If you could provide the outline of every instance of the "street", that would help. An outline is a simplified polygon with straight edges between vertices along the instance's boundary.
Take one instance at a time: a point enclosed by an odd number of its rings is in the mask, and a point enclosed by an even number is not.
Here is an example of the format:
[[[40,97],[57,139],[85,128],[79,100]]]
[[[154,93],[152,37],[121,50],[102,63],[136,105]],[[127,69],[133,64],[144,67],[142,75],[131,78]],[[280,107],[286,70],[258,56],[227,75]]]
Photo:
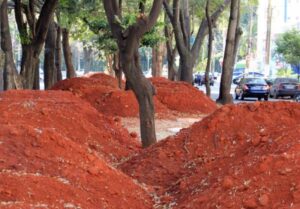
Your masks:
[[[219,77],[215,80],[214,85],[215,86],[211,86],[211,99],[215,101],[216,101],[219,95],[220,83],[220,77]],[[256,98],[246,98],[243,100],[237,100],[233,99],[234,103],[249,102],[254,102],[259,100]],[[269,98],[269,101],[275,102],[278,101],[293,101],[289,98],[285,98],[275,99]],[[199,86],[200,85],[196,85],[194,86],[205,93],[206,91],[205,85]],[[231,93],[234,99],[234,90],[236,86],[237,85],[233,84],[231,86]],[[263,99],[262,100],[263,102]]]

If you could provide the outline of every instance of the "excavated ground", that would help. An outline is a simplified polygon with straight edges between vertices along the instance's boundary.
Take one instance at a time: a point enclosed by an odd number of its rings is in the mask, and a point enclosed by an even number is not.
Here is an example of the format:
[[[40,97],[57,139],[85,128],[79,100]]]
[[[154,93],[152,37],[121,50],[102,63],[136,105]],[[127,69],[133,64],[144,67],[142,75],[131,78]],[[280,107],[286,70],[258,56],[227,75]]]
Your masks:
[[[138,110],[136,101],[132,92],[126,92],[118,89],[116,80],[107,75],[96,74],[89,77],[66,80],[57,84],[54,91],[10,91],[0,94],[0,208],[87,208],[91,209],[106,208],[171,208],[216,209],[220,208],[245,209],[296,209],[300,207],[300,104],[289,102],[258,102],[251,104],[227,105],[217,109],[216,105],[203,94],[189,85],[181,82],[173,83],[161,78],[150,79],[157,90],[155,105],[161,105],[155,115],[160,118],[156,129],[163,132],[161,138],[169,134],[174,134],[146,149],[141,149],[136,127]],[[128,132],[122,124],[132,128]],[[183,126],[188,127],[175,134]]]

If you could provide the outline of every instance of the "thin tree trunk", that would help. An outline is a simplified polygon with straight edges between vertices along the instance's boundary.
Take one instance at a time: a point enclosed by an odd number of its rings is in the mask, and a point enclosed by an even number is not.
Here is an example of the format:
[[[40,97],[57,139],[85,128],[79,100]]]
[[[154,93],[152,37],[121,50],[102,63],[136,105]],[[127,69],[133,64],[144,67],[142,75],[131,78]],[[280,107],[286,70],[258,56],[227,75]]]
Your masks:
[[[163,64],[163,59],[165,48],[163,44],[161,43],[159,43],[159,44],[153,47],[152,50],[152,77],[158,77],[162,76]]]
[[[8,16],[7,0],[3,0],[1,6],[1,11],[0,9],[1,14],[0,19],[1,17],[1,47],[5,55],[3,56],[5,57],[4,66],[3,76],[4,90],[13,89],[19,89],[23,87],[22,84],[21,79],[18,74],[13,58],[12,43],[9,27]]]
[[[84,60],[84,73],[89,73],[87,72],[91,71],[92,61],[92,51],[93,53],[91,46],[89,46],[85,44],[84,44],[83,48]]]
[[[120,63],[120,56],[119,52],[115,52],[117,53],[114,53],[113,58],[113,67],[115,74],[116,77],[118,81],[118,86],[121,90],[123,88],[122,85],[122,69]]]
[[[239,23],[239,16],[240,0],[232,0],[231,3],[230,15],[227,35],[226,46],[224,55],[223,66],[223,70],[221,78],[220,90],[220,94],[218,99],[217,100],[218,103],[224,104],[228,104],[233,102],[232,96],[230,93],[232,79],[233,69],[235,58],[235,54],[237,51],[238,43],[240,34]]]
[[[54,19],[53,19],[50,24],[45,44],[45,48],[44,65],[44,81],[45,89],[50,89],[55,83],[57,79],[56,67],[55,64],[55,55],[57,30],[55,24]]]
[[[177,49],[175,43],[175,47],[173,48],[172,44],[174,35],[169,28],[169,22],[167,17],[165,15],[165,24],[164,31],[166,39],[167,58],[168,64],[168,79],[172,81],[175,81],[176,79],[176,75],[175,58]]]
[[[60,26],[58,24],[57,26],[57,36],[56,41],[55,58],[55,63],[57,75],[57,77],[56,81],[58,81],[62,80],[62,73],[61,69],[62,63],[62,44],[61,39],[62,31]]]
[[[107,70],[109,74],[109,75],[113,76],[114,72],[113,65],[113,61],[114,55],[110,54],[109,54],[107,55],[106,56]]]
[[[268,2],[267,19],[267,30],[266,37],[265,54],[265,62],[267,68],[269,66],[270,58],[270,52],[271,38],[271,34],[272,18],[272,1],[270,0]]]
[[[62,34],[63,38],[62,41],[64,57],[67,70],[67,78],[71,78],[76,77],[76,73],[72,62],[72,54],[70,45],[69,40],[69,33],[68,29],[64,28],[62,30]]]
[[[210,74],[211,68],[210,70],[211,64],[212,51],[213,37],[212,24],[209,12],[210,8],[210,0],[207,0],[206,7],[206,15],[208,26],[209,31],[208,40],[208,56],[206,68],[205,73],[205,78],[206,94],[209,98],[211,94],[210,83],[209,72]]]

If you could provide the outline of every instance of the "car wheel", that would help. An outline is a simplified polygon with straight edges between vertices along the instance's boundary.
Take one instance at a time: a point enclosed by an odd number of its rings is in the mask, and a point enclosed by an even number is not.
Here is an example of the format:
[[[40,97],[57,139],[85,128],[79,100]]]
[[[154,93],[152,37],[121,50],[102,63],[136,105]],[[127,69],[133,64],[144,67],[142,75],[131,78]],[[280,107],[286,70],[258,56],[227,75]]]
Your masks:
[[[300,102],[300,94],[296,94],[294,97],[294,99],[296,102]]]
[[[238,100],[239,99],[239,95],[235,93],[235,100]]]

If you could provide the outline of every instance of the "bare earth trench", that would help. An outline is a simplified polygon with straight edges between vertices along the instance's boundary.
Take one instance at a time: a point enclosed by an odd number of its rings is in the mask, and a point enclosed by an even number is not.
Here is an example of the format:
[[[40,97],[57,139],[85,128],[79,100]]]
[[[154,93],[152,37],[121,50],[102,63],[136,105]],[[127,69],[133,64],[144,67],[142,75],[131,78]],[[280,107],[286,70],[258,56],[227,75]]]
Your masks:
[[[171,135],[175,135],[178,132],[183,128],[186,128],[190,126],[194,123],[201,120],[205,117],[205,115],[201,115],[195,116],[197,115],[193,115],[189,117],[180,117],[172,119],[155,119],[155,124],[157,140],[161,140]],[[129,133],[134,132],[138,135],[138,138],[140,138],[140,133],[139,118],[133,117],[129,118],[122,118],[121,121],[123,126],[128,129]]]

